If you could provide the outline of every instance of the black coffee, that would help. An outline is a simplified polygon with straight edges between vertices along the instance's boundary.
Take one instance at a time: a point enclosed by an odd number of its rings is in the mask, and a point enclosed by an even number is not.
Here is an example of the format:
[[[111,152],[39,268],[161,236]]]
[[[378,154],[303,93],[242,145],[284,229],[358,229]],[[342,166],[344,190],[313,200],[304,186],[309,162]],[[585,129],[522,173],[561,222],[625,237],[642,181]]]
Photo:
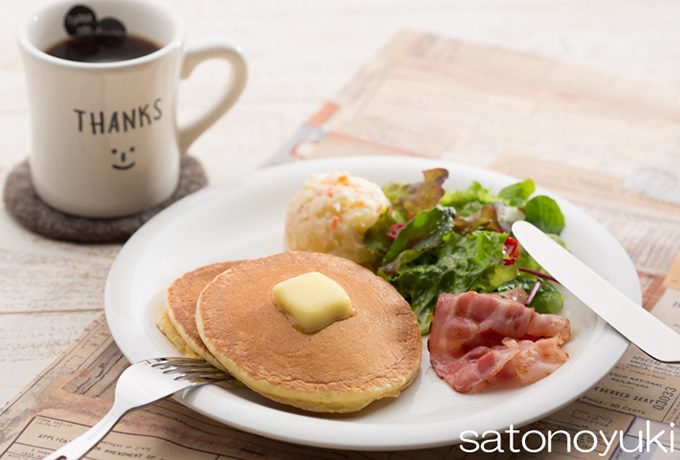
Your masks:
[[[134,35],[128,34],[123,36],[117,35],[100,35],[81,37],[71,37],[57,43],[45,50],[46,53],[59,58],[75,61],[97,63],[112,62],[132,59],[146,55],[158,50],[160,46],[145,38]]]

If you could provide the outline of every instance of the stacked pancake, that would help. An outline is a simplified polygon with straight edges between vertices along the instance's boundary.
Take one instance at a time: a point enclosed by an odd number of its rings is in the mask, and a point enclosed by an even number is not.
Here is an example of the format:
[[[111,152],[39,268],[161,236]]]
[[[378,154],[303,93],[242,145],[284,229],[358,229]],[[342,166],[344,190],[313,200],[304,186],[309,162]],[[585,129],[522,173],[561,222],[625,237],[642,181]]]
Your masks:
[[[239,263],[239,261],[210,264],[187,273],[175,280],[167,290],[166,307],[157,322],[159,328],[176,348],[184,355],[190,357],[201,357],[216,367],[226,370],[205,346],[198,332],[196,324],[196,310],[197,302],[202,291],[216,276],[228,270]]]
[[[250,261],[216,264],[194,270],[175,281],[168,290],[167,309],[159,320],[159,327],[180,351],[200,356],[228,372],[251,389],[273,400],[311,411],[326,412],[351,412],[359,410],[377,399],[396,396],[413,381],[419,368],[421,353],[421,340],[416,319],[408,304],[391,285],[364,268],[348,260],[327,254],[296,252],[289,252]],[[295,328],[287,316],[275,304],[272,288],[281,281],[313,271],[322,273],[339,283],[349,296],[357,314],[347,319],[335,322],[315,333],[307,334]]]

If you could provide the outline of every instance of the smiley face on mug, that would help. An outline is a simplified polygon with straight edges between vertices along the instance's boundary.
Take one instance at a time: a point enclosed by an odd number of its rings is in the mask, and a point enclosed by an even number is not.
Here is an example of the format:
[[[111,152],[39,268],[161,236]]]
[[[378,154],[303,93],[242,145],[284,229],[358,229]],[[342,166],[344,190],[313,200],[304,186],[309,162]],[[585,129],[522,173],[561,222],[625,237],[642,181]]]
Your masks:
[[[135,146],[130,146],[127,150],[123,150],[115,148],[111,148],[111,153],[114,157],[112,165],[112,168],[123,171],[131,169],[135,165],[135,161],[131,158],[135,152]]]

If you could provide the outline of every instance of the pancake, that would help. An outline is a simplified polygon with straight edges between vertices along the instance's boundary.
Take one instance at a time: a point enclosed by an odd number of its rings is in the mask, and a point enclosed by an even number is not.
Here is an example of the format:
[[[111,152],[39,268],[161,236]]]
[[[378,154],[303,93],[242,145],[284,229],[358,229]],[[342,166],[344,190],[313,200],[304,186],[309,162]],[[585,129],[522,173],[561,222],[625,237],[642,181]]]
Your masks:
[[[169,317],[167,308],[165,308],[158,317],[156,324],[160,330],[183,356],[194,358],[200,358],[180,335]]]
[[[422,343],[416,318],[409,305],[391,285],[368,270],[346,259],[322,253],[289,252],[241,263],[238,267],[220,274],[204,289],[199,298],[196,319],[201,338],[214,357],[236,378],[255,391],[273,400],[307,410],[321,412],[354,412],[378,399],[397,396],[416,376],[420,363]],[[306,334],[293,327],[289,319],[274,303],[272,288],[279,282],[312,271],[318,271],[337,281],[349,295],[357,315],[336,322],[313,334]]]
[[[166,301],[169,320],[175,328],[177,333],[185,343],[194,353],[219,368],[225,369],[220,363],[208,350],[202,341],[196,326],[196,309],[197,301],[202,290],[218,275],[239,263],[237,261],[216,263],[202,267],[187,273],[175,280],[170,286],[167,291]],[[168,337],[171,342],[175,343],[172,338]]]

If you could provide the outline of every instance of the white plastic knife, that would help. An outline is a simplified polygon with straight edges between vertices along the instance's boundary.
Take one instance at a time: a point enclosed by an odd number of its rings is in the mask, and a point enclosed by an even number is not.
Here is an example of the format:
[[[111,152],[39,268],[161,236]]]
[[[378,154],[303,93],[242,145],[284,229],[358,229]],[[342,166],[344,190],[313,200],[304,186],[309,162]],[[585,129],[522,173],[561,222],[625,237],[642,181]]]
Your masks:
[[[598,315],[620,333],[654,359],[668,363],[680,363],[680,335],[659,320],[641,306],[634,302],[536,227],[524,220],[513,223],[512,232],[521,245],[545,270]]]

